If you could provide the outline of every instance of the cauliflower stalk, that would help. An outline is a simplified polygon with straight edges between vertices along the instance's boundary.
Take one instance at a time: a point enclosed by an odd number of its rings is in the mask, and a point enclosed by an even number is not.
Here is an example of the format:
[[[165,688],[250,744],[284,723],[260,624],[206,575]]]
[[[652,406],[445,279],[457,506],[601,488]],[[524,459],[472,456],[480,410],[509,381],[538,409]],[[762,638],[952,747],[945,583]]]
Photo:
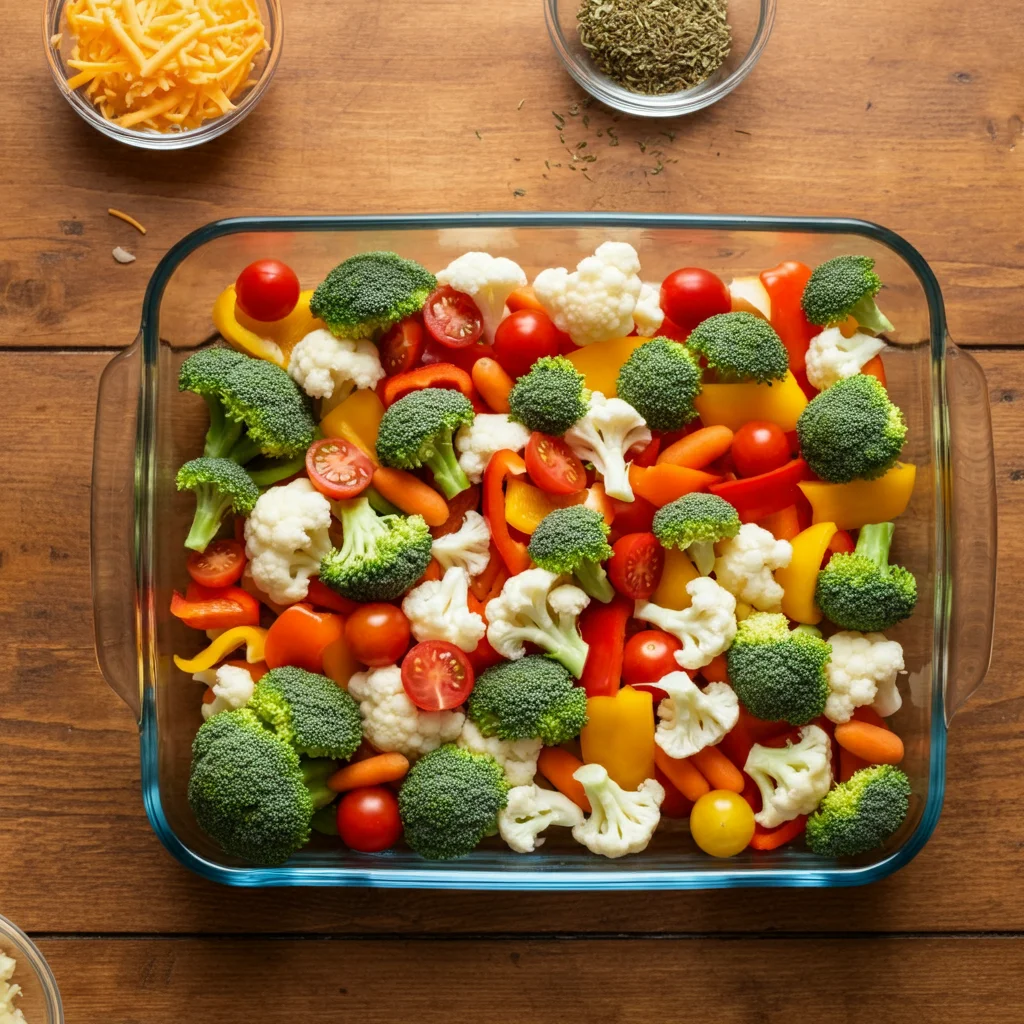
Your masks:
[[[653,337],[662,325],[665,317],[660,305],[660,285],[644,282],[642,286],[633,314],[633,319],[638,335],[642,337]]]
[[[478,754],[486,754],[492,757],[503,767],[507,781],[512,786],[528,786],[533,782],[537,768],[537,761],[543,742],[540,738],[530,738],[518,740],[504,740],[496,736],[484,736],[474,722],[467,718],[456,745]]]
[[[843,631],[830,636],[827,641],[831,648],[831,659],[826,667],[829,685],[829,693],[824,714],[834,723],[844,723],[850,720],[856,707],[870,705],[883,717],[894,714],[903,704],[896,682],[897,674],[905,669],[902,647],[898,642],[887,640],[883,634]]]
[[[779,612],[784,591],[782,586],[772,576],[773,571],[788,566],[792,557],[792,547],[788,541],[778,540],[767,530],[753,523],[748,523],[741,526],[736,536],[722,542],[713,568],[719,584],[734,595],[736,599],[760,611]]]
[[[635,249],[627,243],[608,241],[599,246],[593,255],[583,259],[572,273],[561,267],[545,269],[534,279],[533,287],[539,301],[559,329],[568,333],[576,345],[583,346],[628,335],[634,327],[634,312],[641,294],[640,263]]]
[[[473,251],[465,254],[452,261],[447,267],[436,275],[438,284],[447,285],[472,297],[481,313],[486,342],[493,342],[495,331],[503,316],[507,299],[513,291],[527,284],[527,277],[518,264],[506,257],[494,257],[486,253]]]
[[[625,855],[642,852],[647,846],[660,820],[660,807],[666,791],[655,779],[646,779],[635,792],[626,791],[610,778],[606,769],[600,763],[585,764],[575,771],[573,777],[584,786],[592,811],[585,821],[573,828],[573,838],[595,854],[614,859]]]
[[[591,392],[586,414],[565,433],[565,440],[580,459],[593,464],[603,477],[606,494],[610,497],[629,502],[635,500],[629,480],[626,453],[635,445],[649,443],[652,435],[644,420],[632,406],[620,398],[607,398],[600,392]]]
[[[790,742],[783,748],[764,747],[759,744],[753,745],[743,769],[756,783],[762,795],[762,810],[755,815],[755,821],[766,828],[774,828],[801,815],[812,813],[829,791],[832,783],[831,760],[831,740],[819,726],[809,725],[801,728],[797,744]]]
[[[477,414],[473,422],[461,427],[456,434],[454,441],[460,467],[472,483],[480,483],[485,469],[491,457],[495,452],[506,449],[517,452],[523,449],[529,440],[531,432],[523,425],[510,421],[508,414]]]
[[[473,651],[488,629],[483,618],[468,608],[469,576],[464,568],[448,568],[441,580],[427,580],[409,591],[402,603],[402,609],[410,623],[411,632],[417,641],[438,640],[447,641],[467,652]]]
[[[272,487],[261,495],[245,523],[246,552],[252,577],[258,588],[277,604],[292,604],[307,597],[309,577],[318,573],[321,560],[333,548],[328,532],[331,525],[331,506],[327,498],[316,490],[307,478],[301,477],[284,486]]]
[[[517,785],[509,791],[506,807],[498,814],[498,826],[501,837],[514,852],[531,853],[545,841],[539,835],[552,825],[576,828],[583,824],[584,816],[580,808],[567,797],[556,791],[546,790],[534,785]]]
[[[739,703],[736,694],[728,684],[719,682],[709,684],[704,691],[700,690],[686,672],[671,672],[657,681],[657,685],[668,696],[657,705],[659,722],[655,737],[657,745],[671,758],[686,758],[709,746],[715,746],[736,724],[739,717]]]
[[[368,339],[351,340],[336,337],[325,329],[319,329],[307,335],[297,343],[291,352],[288,365],[288,373],[309,396],[324,400],[321,415],[340,404],[355,390],[373,388],[385,375],[376,346]]]
[[[686,590],[691,599],[690,607],[676,611],[645,601],[635,602],[634,617],[649,622],[676,637],[683,646],[674,656],[677,663],[684,669],[693,670],[708,665],[715,657],[729,649],[737,631],[736,600],[731,593],[709,577],[700,577],[687,584]]]
[[[490,562],[490,532],[487,522],[481,514],[474,510],[468,510],[458,530],[433,539],[431,547],[431,553],[445,571],[454,567],[464,569],[470,577],[475,577],[484,572]]]
[[[215,697],[212,701],[203,703],[201,710],[204,721],[224,711],[240,708],[247,704],[253,693],[255,683],[249,671],[239,666],[227,664],[223,664],[216,668],[211,668],[193,675],[193,680],[204,684],[212,688]]]
[[[885,341],[857,331],[849,339],[843,335],[839,327],[829,327],[811,339],[806,356],[806,372],[809,383],[820,390],[825,390],[839,380],[856,375],[862,371],[864,365],[886,348]]]

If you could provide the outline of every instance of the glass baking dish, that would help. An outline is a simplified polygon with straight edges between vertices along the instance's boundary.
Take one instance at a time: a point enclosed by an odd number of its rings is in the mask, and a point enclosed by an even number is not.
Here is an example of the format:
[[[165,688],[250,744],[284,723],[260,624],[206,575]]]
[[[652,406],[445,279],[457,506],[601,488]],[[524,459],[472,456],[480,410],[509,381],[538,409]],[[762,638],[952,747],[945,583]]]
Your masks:
[[[855,220],[573,213],[238,219],[209,224],[180,241],[160,262],[148,286],[139,337],[110,363],[101,379],[94,451],[92,526],[93,581],[98,658],[105,678],[131,709],[140,727],[142,785],[146,812],[161,842],[184,865],[211,879],[240,886],[315,885],[506,889],[648,889],[750,886],[847,886],[878,880],[906,863],[921,849],[937,823],[943,798],[947,729],[952,716],[980,683],[990,662],[994,608],[996,509],[990,417],[984,376],[976,361],[949,341],[938,283],[921,255],[901,237],[879,226]],[[200,722],[198,687],[173,667],[172,654],[198,650],[197,637],[168,614],[171,590],[185,584],[182,542],[191,518],[190,497],[174,491],[177,466],[199,453],[205,428],[205,405],[176,388],[177,367],[190,351],[215,339],[209,315],[216,295],[252,259],[276,256],[294,267],[303,282],[318,282],[333,265],[360,250],[394,249],[435,269],[469,249],[513,257],[531,276],[547,265],[573,265],[607,239],[629,241],[640,253],[645,279],[658,281],[678,265],[702,265],[729,279],[797,258],[812,265],[847,251],[871,255],[886,286],[881,305],[897,327],[885,365],[892,395],[906,415],[910,432],[903,458],[918,465],[916,490],[898,531],[894,556],[917,574],[921,591],[917,613],[890,634],[904,645],[909,675],[900,677],[904,703],[893,724],[903,738],[914,793],[908,821],[884,848],[856,859],[830,863],[795,845],[769,854],[748,852],[725,862],[702,855],[688,839],[686,821],[665,821],[645,853],[613,861],[592,856],[566,836],[554,836],[534,855],[512,854],[495,838],[459,862],[430,863],[403,849],[376,855],[355,854],[319,837],[280,868],[254,868],[228,858],[198,830],[185,799],[191,741]]]

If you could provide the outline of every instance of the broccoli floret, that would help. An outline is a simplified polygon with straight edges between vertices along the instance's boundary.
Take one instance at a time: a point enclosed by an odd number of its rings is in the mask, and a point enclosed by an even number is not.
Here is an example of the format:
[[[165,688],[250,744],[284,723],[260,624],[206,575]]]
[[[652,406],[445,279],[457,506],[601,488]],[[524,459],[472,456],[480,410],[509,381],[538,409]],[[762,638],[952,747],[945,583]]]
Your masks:
[[[810,323],[824,327],[838,324],[853,315],[860,327],[877,334],[893,330],[893,325],[879,310],[874,298],[882,286],[881,280],[874,271],[874,259],[861,255],[844,255],[829,260],[814,269],[805,287],[802,297],[802,306]]]
[[[424,573],[430,560],[432,537],[422,516],[377,516],[365,496],[334,503],[335,514],[340,515],[343,531],[342,549],[332,549],[321,561],[319,577],[322,582],[344,596],[360,602],[390,601],[405,593]]]
[[[738,512],[729,502],[715,495],[695,492],[677,499],[658,509],[654,516],[652,530],[663,547],[685,549],[702,575],[709,575],[714,566],[715,558],[714,544],[724,539],[736,536],[740,528]]]
[[[802,412],[797,422],[797,431],[802,455],[813,472],[822,479],[834,483],[845,483],[855,479],[872,479],[884,475],[897,461],[905,440],[907,430],[901,410],[891,402],[883,385],[873,376],[859,374],[839,381],[814,397]]]
[[[503,740],[541,739],[545,745],[556,745],[575,738],[587,723],[587,703],[585,690],[574,685],[572,677],[562,665],[541,655],[528,655],[518,660],[503,662],[484,671],[477,679],[467,705],[467,714],[485,736],[497,736]]]
[[[453,446],[452,435],[460,426],[472,423],[475,415],[471,402],[458,391],[441,388],[425,388],[411,393],[398,400],[387,409],[380,422],[375,450],[381,463],[395,468],[414,469],[426,464],[431,469],[435,483],[449,499],[469,487],[470,483],[458,462]]]
[[[607,540],[609,528],[600,513],[583,505],[577,505],[552,511],[539,524],[532,535],[528,548],[530,556],[539,567],[560,575],[574,575],[580,587],[594,599],[607,603],[614,598],[615,592],[601,563],[611,557],[612,549]]]
[[[190,531],[184,545],[191,550],[202,552],[214,538],[220,528],[224,516],[230,511],[240,515],[248,515],[259,497],[259,488],[242,467],[231,459],[204,457],[188,461],[179,469],[176,479],[177,490],[192,490],[196,497],[196,510]]]
[[[687,348],[703,356],[710,368],[716,371],[720,383],[752,380],[763,383],[785,379],[788,369],[788,353],[778,335],[768,322],[751,313],[740,311],[714,315],[701,322],[690,334],[687,340]]]
[[[895,528],[893,523],[868,524],[861,528],[854,553],[835,553],[818,576],[815,599],[825,616],[832,622],[843,629],[865,632],[880,632],[909,617],[915,608],[917,597],[917,586],[915,576],[904,567],[889,564],[889,553]]]
[[[506,806],[508,788],[502,766],[490,755],[479,754],[448,744],[428,753],[413,765],[403,782],[399,795],[399,807],[406,842],[416,852],[428,859],[447,860],[464,856],[473,850],[485,836],[495,830],[498,813]]]
[[[420,264],[389,251],[372,251],[355,255],[335,267],[315,290],[310,300],[311,315],[320,318],[335,336],[353,339],[369,338],[419,311],[437,284],[436,277]]]
[[[908,813],[911,788],[908,777],[899,769],[890,765],[877,765],[860,769],[847,781],[838,785],[829,792],[806,824],[806,838],[808,846],[814,853],[828,857],[852,856],[875,849],[900,828]]]
[[[560,437],[587,412],[587,394],[584,377],[568,359],[562,356],[538,358],[528,373],[518,379],[509,394],[509,419],[524,424],[529,430]]]
[[[619,372],[616,387],[618,395],[637,410],[652,430],[675,432],[698,415],[693,402],[702,390],[702,373],[695,359],[683,345],[662,337],[657,337],[643,344],[634,351]]]
[[[786,617],[778,613],[756,612],[740,623],[732,646],[727,653],[728,674],[737,695],[750,714],[767,721],[786,721],[793,725],[804,725],[823,713],[829,692],[829,685],[825,666],[829,662],[831,649],[815,628],[803,626],[790,632]]]
[[[226,377],[230,371],[245,361],[247,357],[232,349],[221,347],[211,347],[197,351],[184,361],[179,370],[179,390],[192,392],[204,398],[209,409],[210,423],[205,439],[204,454],[211,457],[226,457],[241,435],[245,425],[226,418],[220,398]]]
[[[317,758],[349,759],[363,738],[359,705],[348,693],[329,678],[297,667],[287,666],[270,670],[258,681],[248,706],[283,739],[290,743],[299,753]]]

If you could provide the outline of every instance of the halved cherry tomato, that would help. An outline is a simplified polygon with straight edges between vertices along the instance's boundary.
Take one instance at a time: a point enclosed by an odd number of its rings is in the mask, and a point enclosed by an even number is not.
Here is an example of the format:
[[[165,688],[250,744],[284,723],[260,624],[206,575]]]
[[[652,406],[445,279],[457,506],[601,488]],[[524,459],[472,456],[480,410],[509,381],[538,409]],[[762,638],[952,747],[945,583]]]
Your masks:
[[[340,615],[316,611],[307,603],[298,603],[285,609],[269,628],[266,636],[264,660],[270,669],[286,666],[291,666],[322,674],[324,670],[324,650],[344,635],[344,621]]]
[[[350,848],[359,852],[372,853],[386,850],[397,843],[402,833],[402,825],[396,795],[385,786],[355,788],[344,795],[338,804],[337,823],[339,837]]]
[[[528,474],[536,486],[549,493],[558,494],[570,494],[582,490],[586,485],[586,474],[581,461],[564,440],[535,431],[531,436],[525,450],[525,461]]]
[[[441,711],[457,707],[465,702],[474,686],[475,676],[470,660],[462,650],[453,644],[445,641],[425,641],[415,645],[406,655],[401,664],[402,683],[408,697],[416,706],[425,711]]]
[[[345,622],[345,636],[355,657],[366,666],[377,667],[396,664],[408,648],[411,636],[409,621],[399,607],[384,603],[363,604]]]
[[[559,355],[561,334],[544,311],[531,308],[522,308],[501,321],[495,333],[494,347],[497,360],[511,377],[516,378],[527,373],[538,358]]]
[[[271,322],[283,319],[295,309],[300,296],[300,284],[297,276],[291,268],[282,262],[274,259],[263,259],[250,264],[239,275],[235,283],[236,302],[242,313],[254,320],[262,322]]]
[[[449,348],[464,348],[474,344],[480,339],[483,329],[483,320],[479,309],[472,297],[447,285],[442,285],[427,298],[423,308],[424,324],[431,337],[440,344]]]
[[[731,308],[731,298],[728,289],[722,280],[709,271],[699,268],[681,268],[668,275],[663,281],[660,294],[660,304],[666,315],[677,327],[687,332],[712,315],[729,312]]]
[[[635,634],[627,641],[623,663],[623,684],[631,685],[655,682],[668,674],[679,670],[679,666],[674,657],[675,652],[681,649],[682,645],[674,636],[660,630],[646,629]]]
[[[313,486],[328,498],[338,500],[353,498],[363,492],[369,485],[373,476],[374,467],[368,456],[355,445],[343,438],[328,438],[313,442],[306,453],[306,469]]]
[[[238,587],[207,588],[193,582],[184,597],[176,591],[172,594],[170,613],[180,619],[189,627],[200,630],[219,629],[229,629],[239,626],[255,626],[259,624],[259,602],[247,592]]]
[[[411,370],[420,362],[424,348],[424,331],[422,323],[418,317],[411,317],[392,326],[378,344],[381,364],[387,375],[391,376]]]
[[[246,564],[244,544],[230,538],[212,541],[203,552],[192,552],[187,559],[186,566],[188,573],[195,582],[203,586],[214,588],[226,587],[235,583],[240,579]]]
[[[652,503],[636,495],[633,502],[625,502],[615,498],[610,499],[614,515],[613,522],[615,529],[623,534],[649,532],[653,523],[653,519],[657,509]]]
[[[613,545],[613,553],[607,567],[612,584],[618,592],[634,600],[647,600],[657,588],[664,565],[664,550],[653,533],[632,533],[622,537]]]
[[[736,432],[732,442],[731,451],[732,460],[739,475],[743,477],[750,477],[769,472],[781,466],[791,459],[789,440],[785,432],[776,424],[769,422],[751,421],[746,423]]]

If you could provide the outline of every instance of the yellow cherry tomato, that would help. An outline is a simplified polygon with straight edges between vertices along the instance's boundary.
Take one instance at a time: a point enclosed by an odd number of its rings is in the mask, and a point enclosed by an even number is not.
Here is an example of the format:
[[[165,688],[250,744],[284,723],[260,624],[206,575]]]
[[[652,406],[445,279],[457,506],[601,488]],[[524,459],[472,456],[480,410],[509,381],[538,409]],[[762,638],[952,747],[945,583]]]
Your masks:
[[[740,794],[723,790],[713,790],[700,797],[693,806],[690,817],[690,830],[694,840],[700,849],[711,856],[723,858],[736,855],[748,846],[754,834],[755,824],[753,810]]]

